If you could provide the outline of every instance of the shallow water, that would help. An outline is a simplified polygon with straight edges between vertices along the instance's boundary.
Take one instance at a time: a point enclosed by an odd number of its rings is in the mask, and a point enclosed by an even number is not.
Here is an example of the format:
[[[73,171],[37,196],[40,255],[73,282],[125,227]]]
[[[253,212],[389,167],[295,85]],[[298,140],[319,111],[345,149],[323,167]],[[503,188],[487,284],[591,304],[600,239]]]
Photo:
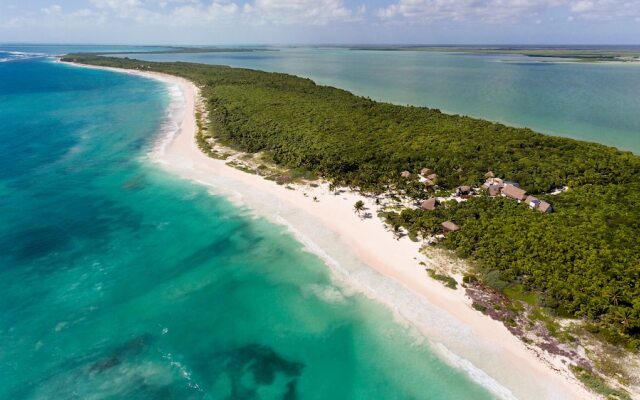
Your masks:
[[[409,329],[395,322],[390,311],[332,279],[324,262],[308,252],[283,227],[258,219],[201,187],[176,178],[159,169],[148,156],[166,119],[169,94],[161,83],[126,75],[66,66],[44,59],[28,59],[0,63],[0,208],[0,399],[101,399],[110,398],[143,399],[295,399],[430,399],[492,398],[490,394],[460,371],[447,365]]]

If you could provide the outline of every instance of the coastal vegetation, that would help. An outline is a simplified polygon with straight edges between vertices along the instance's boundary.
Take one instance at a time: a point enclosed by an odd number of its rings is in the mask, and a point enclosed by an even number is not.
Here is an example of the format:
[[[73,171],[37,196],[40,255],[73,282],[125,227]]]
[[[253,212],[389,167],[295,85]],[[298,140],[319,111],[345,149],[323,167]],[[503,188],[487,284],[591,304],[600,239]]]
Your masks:
[[[316,85],[313,81],[289,75],[217,66],[182,63],[159,63],[84,55],[68,55],[65,60],[105,66],[163,72],[188,78],[198,85],[205,100],[212,128],[205,131],[222,143],[243,151],[268,153],[275,163],[292,169],[305,170],[330,181],[336,186],[350,186],[375,197],[390,192],[418,203],[434,194],[435,186],[428,186],[418,180],[418,171],[429,167],[437,176],[437,190],[451,190],[460,185],[478,186],[489,169],[505,179],[517,182],[530,193],[553,204],[554,214],[533,212],[520,204],[500,197],[476,196],[464,202],[447,202],[431,212],[416,207],[384,213],[397,236],[403,228],[412,236],[426,237],[441,232],[441,222],[452,221],[461,229],[447,235],[440,245],[473,262],[475,276],[486,285],[503,293],[517,293],[556,315],[583,321],[589,332],[633,350],[640,347],[640,156],[601,145],[539,134],[528,129],[511,127],[468,117],[444,114],[434,109],[379,103],[336,88]],[[555,195],[549,193],[565,186],[570,189]],[[411,176],[401,176],[401,171],[411,171]],[[202,146],[209,138],[198,138]]]
[[[442,282],[445,286],[451,289],[456,289],[458,284],[456,280],[450,276],[445,274],[442,274],[438,273],[432,269],[427,269],[427,272],[429,276],[435,280]]]
[[[360,213],[365,210],[365,204],[362,200],[358,200],[354,205],[354,210],[358,215],[362,214]]]
[[[278,51],[277,49],[262,47],[174,47],[170,46],[162,49],[157,50],[145,51],[142,49],[139,51],[125,51],[121,52],[113,51],[98,53],[101,55],[112,55],[116,54],[121,55],[148,54],[189,54],[212,53],[247,53],[267,51]]]

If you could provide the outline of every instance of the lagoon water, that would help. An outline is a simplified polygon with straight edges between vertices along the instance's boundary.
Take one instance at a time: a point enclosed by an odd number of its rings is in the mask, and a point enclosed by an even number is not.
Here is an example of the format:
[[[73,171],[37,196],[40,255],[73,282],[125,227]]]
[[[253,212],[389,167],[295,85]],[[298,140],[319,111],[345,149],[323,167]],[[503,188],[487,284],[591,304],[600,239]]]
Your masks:
[[[640,153],[640,64],[614,64],[570,63],[565,60],[533,58],[516,55],[456,54],[452,53],[409,51],[354,51],[343,48],[297,48],[283,47],[272,51],[248,53],[158,54],[128,56],[155,61],[185,61],[226,65],[294,74],[314,79],[317,83],[334,86],[379,100],[437,108],[450,113],[467,115],[502,122],[510,125],[528,127],[540,132],[597,142]]]
[[[20,54],[4,52],[0,56],[11,60],[0,64],[0,294],[0,399],[486,399],[493,397],[464,373],[439,360],[429,346],[395,321],[390,311],[334,280],[321,260],[308,252],[284,228],[255,217],[199,186],[173,177],[151,162],[149,155],[165,122],[169,95],[166,87],[157,82],[127,75],[61,65],[49,59],[29,59]]]

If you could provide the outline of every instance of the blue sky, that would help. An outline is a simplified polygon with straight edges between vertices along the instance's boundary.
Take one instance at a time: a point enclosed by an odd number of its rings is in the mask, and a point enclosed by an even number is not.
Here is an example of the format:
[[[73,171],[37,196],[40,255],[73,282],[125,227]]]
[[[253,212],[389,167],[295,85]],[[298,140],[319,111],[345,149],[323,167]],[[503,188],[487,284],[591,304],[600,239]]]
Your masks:
[[[640,44],[640,0],[310,0],[0,0],[0,42],[164,44],[338,43],[498,44]]]

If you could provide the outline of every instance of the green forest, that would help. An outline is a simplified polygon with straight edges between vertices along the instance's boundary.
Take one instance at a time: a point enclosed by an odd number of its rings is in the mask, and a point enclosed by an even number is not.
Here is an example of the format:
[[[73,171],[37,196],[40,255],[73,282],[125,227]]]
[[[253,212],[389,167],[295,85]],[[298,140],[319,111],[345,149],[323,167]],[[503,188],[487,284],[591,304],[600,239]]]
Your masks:
[[[313,81],[289,75],[218,66],[183,63],[160,63],[77,54],[65,56],[65,60],[97,65],[141,69],[178,75],[194,81],[201,89],[208,108],[214,136],[223,143],[247,152],[268,152],[277,163],[288,167],[308,170],[336,184],[357,188],[373,196],[392,189],[419,201],[430,195],[432,189],[417,182],[417,171],[426,167],[438,174],[438,187],[449,190],[463,184],[478,186],[489,169],[503,178],[519,182],[523,189],[553,204],[554,214],[541,214],[505,198],[475,197],[464,203],[451,203],[430,212],[417,208],[387,215],[389,223],[408,229],[411,237],[425,236],[439,231],[441,221],[450,220],[461,226],[461,230],[448,235],[442,245],[472,262],[479,277],[498,291],[517,284],[537,295],[541,304],[561,316],[585,319],[591,332],[635,350],[640,346],[640,157],[602,145],[540,134],[528,129],[511,127],[474,118],[444,114],[434,109],[380,103],[336,88],[316,85]],[[571,189],[558,195],[544,194],[565,186]],[[405,170],[413,172],[410,179],[401,178],[400,173]]]

